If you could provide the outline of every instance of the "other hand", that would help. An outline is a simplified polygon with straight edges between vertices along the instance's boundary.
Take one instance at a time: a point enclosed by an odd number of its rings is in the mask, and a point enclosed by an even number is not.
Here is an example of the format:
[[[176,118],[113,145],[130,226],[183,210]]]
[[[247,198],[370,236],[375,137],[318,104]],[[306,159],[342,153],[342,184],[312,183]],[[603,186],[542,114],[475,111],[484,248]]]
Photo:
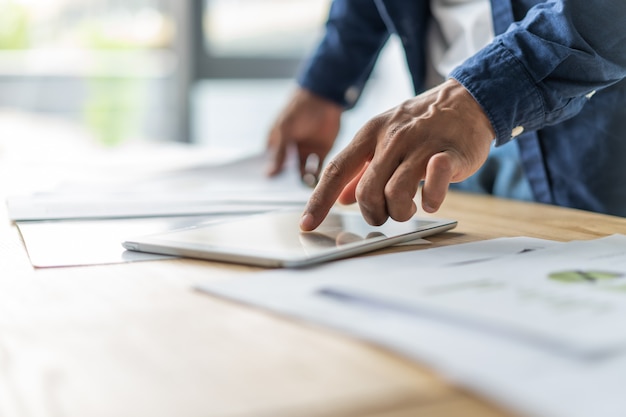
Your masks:
[[[330,151],[339,132],[341,115],[343,110],[338,104],[318,96],[307,90],[300,88],[294,94],[285,108],[279,115],[270,132],[268,139],[268,149],[273,153],[268,173],[271,177],[282,171],[288,150],[292,147],[296,148],[299,159],[300,174],[305,182],[315,186],[324,160]],[[309,156],[313,156],[313,167],[311,167],[311,160]],[[306,165],[309,158],[309,166]]]

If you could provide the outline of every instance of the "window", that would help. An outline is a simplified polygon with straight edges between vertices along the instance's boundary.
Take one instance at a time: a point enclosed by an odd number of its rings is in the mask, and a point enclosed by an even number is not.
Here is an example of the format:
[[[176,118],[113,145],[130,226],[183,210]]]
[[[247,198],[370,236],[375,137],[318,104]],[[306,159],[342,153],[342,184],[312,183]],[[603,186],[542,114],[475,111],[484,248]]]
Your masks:
[[[180,134],[196,142],[206,143],[218,147],[234,147],[240,149],[256,149],[264,146],[265,135],[271,123],[285,102],[293,86],[293,79],[302,60],[314,47],[322,35],[331,0],[195,0],[191,16],[197,31],[190,36],[194,44],[192,51],[192,100],[190,106],[190,132]],[[241,114],[245,115],[245,124],[240,121]]]
[[[158,0],[0,0],[0,106],[64,117],[83,123],[101,142],[112,145],[136,136],[158,136],[157,129],[147,132],[145,126],[160,126],[158,113],[163,113],[165,109],[153,103],[166,103],[165,99],[153,99],[165,95],[176,63],[172,49],[176,30],[167,2]]]
[[[327,16],[330,0],[203,0],[197,4],[201,9],[194,11],[194,16],[202,21],[196,23],[201,28],[194,38],[201,40],[195,47],[195,53],[200,57],[197,69],[201,78],[285,78],[293,76],[302,58],[314,45],[321,35],[323,24]]]
[[[218,57],[231,56],[280,57],[302,57],[303,51],[311,49],[321,33],[322,27],[328,12],[329,0],[208,0],[205,4],[204,28],[206,47],[211,54]]]

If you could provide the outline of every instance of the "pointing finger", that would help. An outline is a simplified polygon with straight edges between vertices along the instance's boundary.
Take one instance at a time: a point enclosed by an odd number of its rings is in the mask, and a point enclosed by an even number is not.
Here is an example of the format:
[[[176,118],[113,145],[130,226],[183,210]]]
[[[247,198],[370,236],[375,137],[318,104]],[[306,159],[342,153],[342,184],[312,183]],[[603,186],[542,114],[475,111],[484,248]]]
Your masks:
[[[300,225],[301,229],[305,231],[310,231],[315,229],[324,219],[333,205],[344,189],[358,173],[362,170],[363,166],[370,158],[373,151],[365,140],[357,139],[358,135],[353,142],[335,157],[328,165],[324,171],[317,186],[314,190],[311,196],[303,214]]]

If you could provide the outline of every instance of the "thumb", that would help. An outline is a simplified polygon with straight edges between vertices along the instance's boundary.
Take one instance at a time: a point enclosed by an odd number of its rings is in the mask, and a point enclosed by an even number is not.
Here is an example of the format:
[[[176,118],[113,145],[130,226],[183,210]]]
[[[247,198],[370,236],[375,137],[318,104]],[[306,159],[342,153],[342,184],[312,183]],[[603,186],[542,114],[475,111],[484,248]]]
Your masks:
[[[448,187],[455,174],[453,160],[451,156],[448,152],[441,152],[432,156],[429,160],[426,169],[426,173],[424,183],[422,190],[422,207],[426,213],[434,213],[439,209],[445,198],[447,193]]]

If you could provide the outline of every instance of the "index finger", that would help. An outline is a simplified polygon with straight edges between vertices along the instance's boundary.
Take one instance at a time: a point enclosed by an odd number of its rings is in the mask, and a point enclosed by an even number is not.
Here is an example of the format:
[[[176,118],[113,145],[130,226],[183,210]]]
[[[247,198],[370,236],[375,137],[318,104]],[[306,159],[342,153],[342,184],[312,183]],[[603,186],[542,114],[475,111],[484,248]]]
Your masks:
[[[318,184],[314,190],[308,202],[301,219],[300,226],[303,231],[311,231],[318,227],[336,201],[343,190],[357,174],[361,172],[362,167],[371,157],[372,151],[368,149],[367,143],[359,141],[355,140],[332,160],[324,170]]]

